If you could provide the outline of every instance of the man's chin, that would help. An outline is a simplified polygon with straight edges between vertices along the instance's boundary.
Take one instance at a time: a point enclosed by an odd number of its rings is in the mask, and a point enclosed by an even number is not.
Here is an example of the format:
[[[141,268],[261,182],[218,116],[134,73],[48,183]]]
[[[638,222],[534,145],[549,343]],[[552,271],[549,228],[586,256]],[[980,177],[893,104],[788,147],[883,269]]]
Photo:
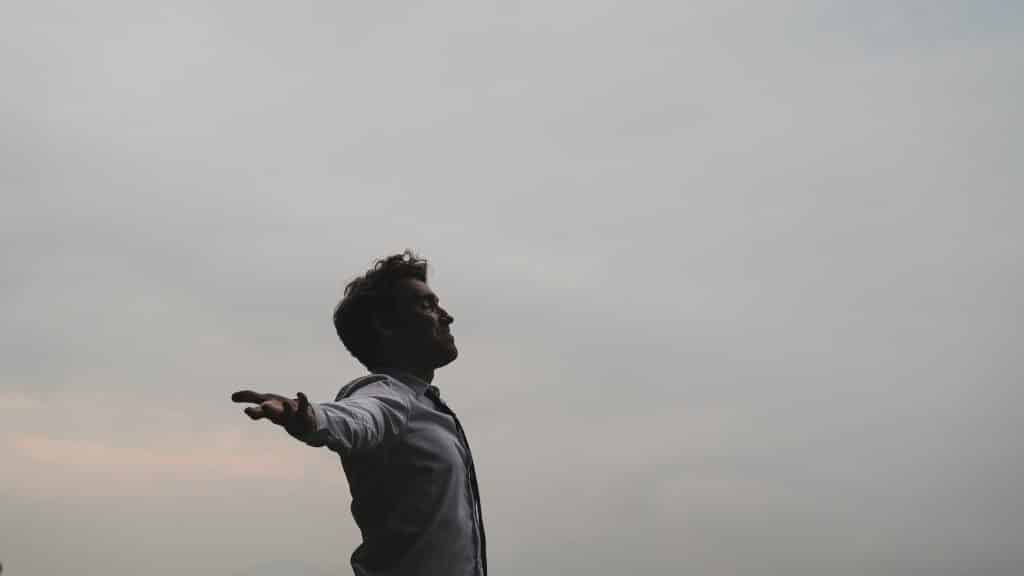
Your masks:
[[[438,364],[437,368],[439,368],[447,365],[454,361],[458,356],[458,351],[454,344],[446,348],[444,354],[440,355],[440,361]]]

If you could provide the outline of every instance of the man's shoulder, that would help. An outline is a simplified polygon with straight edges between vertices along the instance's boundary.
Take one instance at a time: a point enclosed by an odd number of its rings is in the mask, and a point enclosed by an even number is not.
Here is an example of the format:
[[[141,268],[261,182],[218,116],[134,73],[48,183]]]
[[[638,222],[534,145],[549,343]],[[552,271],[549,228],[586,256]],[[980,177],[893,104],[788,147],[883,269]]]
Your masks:
[[[342,387],[336,397],[336,401],[356,396],[369,395],[387,395],[410,396],[414,395],[414,391],[398,379],[388,374],[380,373],[372,373],[354,379]]]

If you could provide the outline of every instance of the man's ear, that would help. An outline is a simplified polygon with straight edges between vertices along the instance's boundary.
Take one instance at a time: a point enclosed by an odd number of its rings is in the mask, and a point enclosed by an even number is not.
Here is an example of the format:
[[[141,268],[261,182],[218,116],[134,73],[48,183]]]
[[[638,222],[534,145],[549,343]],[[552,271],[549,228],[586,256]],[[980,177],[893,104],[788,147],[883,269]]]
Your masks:
[[[371,322],[374,330],[380,340],[384,340],[390,337],[393,333],[393,329],[386,326],[377,312],[373,312],[371,316]]]

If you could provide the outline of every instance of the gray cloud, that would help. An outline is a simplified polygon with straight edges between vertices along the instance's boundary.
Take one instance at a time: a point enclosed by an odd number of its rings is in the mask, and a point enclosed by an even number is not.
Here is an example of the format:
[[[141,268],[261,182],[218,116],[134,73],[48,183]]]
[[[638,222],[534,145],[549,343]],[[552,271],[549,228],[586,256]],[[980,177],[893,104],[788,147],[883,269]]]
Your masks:
[[[0,481],[0,560],[11,574],[233,574],[301,562],[311,573],[343,570],[359,536],[348,515],[347,486],[332,455],[306,449],[242,418],[226,397],[240,386],[329,397],[360,370],[337,343],[328,316],[345,282],[386,252],[415,247],[434,262],[433,285],[455,315],[461,358],[437,377],[469,430],[479,463],[493,569],[510,573],[572,573],[1011,574],[1022,559],[1013,537],[1022,530],[1020,419],[1021,200],[1020,13],[1008,3],[695,3],[355,4],[183,3],[161,8],[134,3],[14,3],[0,9],[4,90],[0,99],[4,322],[0,332],[0,428],[6,473]],[[260,466],[266,453],[288,473]]]

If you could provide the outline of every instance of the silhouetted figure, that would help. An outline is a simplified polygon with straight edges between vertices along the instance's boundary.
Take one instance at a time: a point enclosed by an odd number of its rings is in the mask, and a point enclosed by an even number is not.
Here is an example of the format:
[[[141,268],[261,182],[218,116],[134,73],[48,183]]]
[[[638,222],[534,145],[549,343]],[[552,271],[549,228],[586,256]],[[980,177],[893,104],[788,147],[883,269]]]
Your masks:
[[[257,404],[244,409],[252,420],[264,418],[283,427],[289,434],[313,447],[325,446],[339,454],[350,487],[352,514],[364,538],[351,557],[355,575],[483,575],[487,574],[484,532],[477,480],[469,445],[459,420],[440,397],[438,388],[432,385],[435,370],[454,361],[458,354],[450,328],[454,318],[439,305],[439,300],[426,283],[427,262],[407,251],[379,260],[370,271],[348,284],[334,314],[334,325],[343,344],[371,373],[342,386],[334,402],[311,403],[301,391],[295,399],[246,390],[233,393],[232,401]]]

